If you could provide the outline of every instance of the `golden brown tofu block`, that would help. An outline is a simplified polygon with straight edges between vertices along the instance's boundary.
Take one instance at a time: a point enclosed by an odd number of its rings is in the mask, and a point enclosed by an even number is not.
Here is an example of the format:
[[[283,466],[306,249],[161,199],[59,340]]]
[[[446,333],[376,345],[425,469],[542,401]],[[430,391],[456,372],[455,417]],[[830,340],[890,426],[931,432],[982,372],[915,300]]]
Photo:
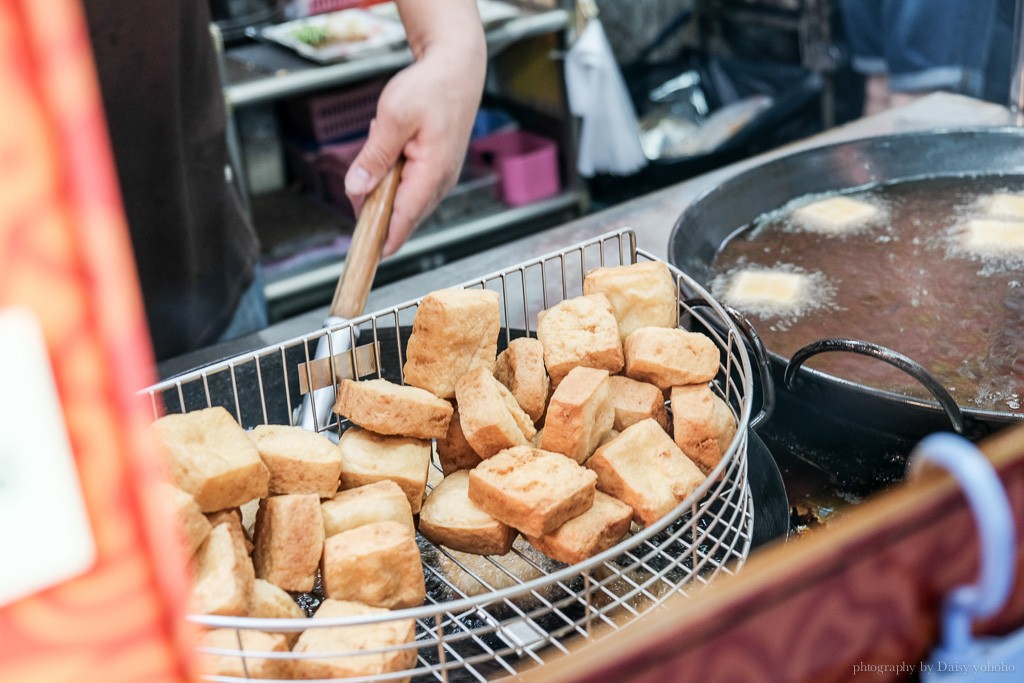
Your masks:
[[[396,436],[384,436],[367,430],[351,428],[342,434],[338,447],[342,454],[342,489],[346,490],[389,479],[396,483],[406,495],[413,514],[418,513],[425,493],[428,469],[430,465],[431,451],[430,441]]]
[[[613,376],[608,379],[614,413],[614,429],[620,431],[644,419],[655,419],[663,429],[669,429],[668,416],[662,391],[653,384],[638,381],[625,376]]]
[[[572,368],[582,366],[608,370],[612,374],[622,369],[624,361],[622,343],[619,335],[618,326],[609,301],[602,293],[567,299],[539,314],[537,332],[544,349],[544,360],[552,384],[557,385]]]
[[[408,526],[395,522],[387,521],[368,524],[331,536],[324,544],[322,575],[324,594],[330,598],[360,602],[368,605],[390,609],[422,606],[425,596],[425,586],[420,555],[414,533]]]
[[[528,415],[524,412],[506,387],[500,383],[485,368],[478,368],[460,378],[456,391],[460,414],[460,423],[465,439],[481,458],[487,458],[501,450],[514,446],[527,444],[536,432]]]
[[[206,538],[212,529],[212,525],[204,515],[192,495],[173,485],[162,482],[158,484],[158,495],[163,497],[170,512],[175,516],[181,533],[181,537],[187,557],[191,557]]]
[[[259,456],[258,452],[244,431],[224,408],[218,406],[182,414],[167,415],[156,420],[152,426],[155,436],[167,454],[173,483],[193,495],[203,512],[211,512],[226,508],[236,507],[255,498],[265,497],[268,493],[269,473]]]
[[[206,517],[209,521],[212,527],[222,524],[228,524],[231,528],[232,533],[236,535],[241,541],[245,547],[247,553],[251,555],[254,548],[253,544],[243,525],[242,516],[240,508],[231,508],[207,514]]]
[[[466,439],[462,428],[460,412],[456,406],[445,437],[437,440],[437,450],[439,462],[443,473],[446,477],[454,471],[471,469],[481,462],[481,458]]]
[[[484,461],[470,473],[469,498],[491,516],[527,535],[539,536],[551,532],[565,522],[589,509],[592,504],[595,490],[596,475],[563,455],[527,446],[507,449]]]
[[[296,426],[278,425],[261,425],[248,432],[270,473],[269,490],[270,494],[289,494],[314,493],[323,498],[330,498],[338,490],[341,468],[341,457],[335,444],[323,435]]]
[[[315,494],[290,494],[261,499],[256,521],[253,560],[257,576],[289,591],[303,592],[312,590],[324,543],[324,530],[319,497]]]
[[[460,289],[435,290],[424,297],[418,306],[407,348],[407,359],[403,370],[405,384],[424,389],[439,397],[448,399],[454,397],[457,381],[466,373],[479,367],[493,373],[500,326],[499,296],[497,292],[479,289]]]
[[[550,383],[544,364],[544,347],[538,339],[528,338],[512,339],[507,349],[497,356],[494,372],[496,379],[509,389],[519,405],[535,424],[544,416],[550,390]]]
[[[402,524],[414,530],[413,515],[407,495],[394,481],[386,479],[339,492],[331,499],[321,504],[324,522],[325,536],[329,537],[356,527],[375,522],[390,521]]]
[[[255,579],[253,586],[247,616],[257,618],[290,619],[302,619],[306,617],[305,613],[286,591],[275,585],[262,579]],[[288,650],[293,646],[299,635],[300,631],[284,631],[279,633],[288,641]]]
[[[286,679],[291,677],[291,660],[256,656],[256,653],[276,652],[288,652],[290,648],[285,635],[252,630],[238,630],[231,628],[222,628],[206,632],[201,638],[200,647],[239,651],[239,655],[200,653],[199,658],[199,667],[204,675],[261,679]]]
[[[563,454],[582,464],[595,450],[603,437],[612,429],[614,421],[614,408],[611,398],[608,371],[579,366],[572,369],[558,386],[553,394],[548,409],[541,449]]]
[[[415,639],[415,622],[411,619],[392,619],[385,621],[361,625],[324,628],[311,628],[304,631],[293,649],[294,653],[354,653],[346,656],[294,660],[294,677],[301,679],[322,679],[378,676],[410,669],[416,664],[417,647],[400,648],[405,644],[412,644]],[[312,619],[355,617],[367,615],[386,614],[387,610],[372,607],[354,602],[326,599],[320,606]],[[357,654],[362,651],[370,651],[370,654]],[[409,680],[399,678],[388,681]]]
[[[675,328],[671,329],[650,327],[637,330],[631,334],[624,344],[626,357],[625,374],[632,379],[650,383],[664,390],[674,386],[710,382],[719,370],[719,349],[713,340],[705,335]]]
[[[706,476],[717,466],[736,433],[736,420],[728,406],[707,384],[672,387],[671,393],[673,416],[674,438],[676,444],[700,469]]]
[[[582,514],[569,520],[549,534],[538,537],[526,537],[530,544],[549,558],[568,564],[578,563],[614,546],[628,533],[633,515],[632,508],[613,497],[598,491],[595,495],[593,506]]]
[[[598,268],[588,273],[584,281],[584,294],[604,294],[610,302],[618,324],[620,338],[623,342],[632,332],[643,327],[658,327],[675,328],[678,323],[678,309],[675,280],[668,266],[661,261],[644,261],[628,265]]]
[[[652,418],[630,426],[617,437],[599,448],[586,465],[598,475],[597,488],[629,505],[634,510],[634,518],[646,526],[652,525],[674,508],[704,482],[705,476]]]
[[[464,552],[482,555],[504,555],[510,551],[517,534],[513,528],[499,521],[479,508],[468,496],[469,472],[462,470],[445,477],[433,490],[427,498],[420,515],[419,526],[420,533],[433,543]]]
[[[219,524],[213,528],[197,552],[194,559],[195,577],[190,598],[189,609],[191,613],[230,616],[244,616],[247,611],[255,577],[252,563],[241,540],[229,524]]]
[[[444,438],[453,411],[452,404],[418,387],[398,385],[383,379],[356,381],[345,379],[340,383],[334,412],[349,419],[355,424],[382,435],[395,435],[421,439]]]

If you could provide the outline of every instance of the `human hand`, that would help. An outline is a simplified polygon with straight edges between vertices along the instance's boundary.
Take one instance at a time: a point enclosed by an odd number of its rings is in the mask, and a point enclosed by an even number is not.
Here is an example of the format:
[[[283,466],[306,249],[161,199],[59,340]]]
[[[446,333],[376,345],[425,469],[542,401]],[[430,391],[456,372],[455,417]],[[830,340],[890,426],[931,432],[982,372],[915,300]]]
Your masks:
[[[394,254],[423,219],[455,185],[463,163],[471,130],[480,100],[486,68],[486,48],[474,1],[445,3],[446,11],[431,9],[424,12],[415,6],[419,0],[407,0],[399,4],[416,61],[393,77],[379,97],[376,117],[371,125],[367,141],[346,175],[346,190],[358,214],[367,193],[373,189],[402,153],[406,158],[383,251],[384,256]],[[444,39],[435,39],[438,15],[444,20]],[[448,11],[449,5],[456,9],[454,18]]]

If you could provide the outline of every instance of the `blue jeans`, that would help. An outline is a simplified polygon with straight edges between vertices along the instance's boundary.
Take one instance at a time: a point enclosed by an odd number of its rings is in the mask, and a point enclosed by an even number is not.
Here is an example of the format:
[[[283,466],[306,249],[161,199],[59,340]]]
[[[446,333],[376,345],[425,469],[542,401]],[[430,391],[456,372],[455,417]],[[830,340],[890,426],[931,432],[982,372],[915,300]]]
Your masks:
[[[257,263],[254,269],[253,282],[243,294],[231,320],[218,341],[225,341],[250,334],[265,328],[268,324],[268,315],[264,287],[264,279],[261,265]]]
[[[980,98],[985,92],[985,79],[992,60],[1011,60],[1010,47],[1005,45],[1005,56],[992,53],[994,35],[997,30],[997,5],[1002,0],[842,0],[841,8],[848,41],[853,52],[853,66],[858,72],[869,75],[888,73],[890,80],[890,89],[895,92],[946,90]]]

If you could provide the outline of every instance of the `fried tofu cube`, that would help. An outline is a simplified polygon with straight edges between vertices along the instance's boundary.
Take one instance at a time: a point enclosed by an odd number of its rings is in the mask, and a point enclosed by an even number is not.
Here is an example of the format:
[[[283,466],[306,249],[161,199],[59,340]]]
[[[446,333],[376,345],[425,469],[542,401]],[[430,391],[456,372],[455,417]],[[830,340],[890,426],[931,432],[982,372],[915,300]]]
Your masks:
[[[457,406],[456,406],[445,437],[437,440],[436,444],[439,463],[444,475],[447,476],[456,471],[472,469],[483,460],[466,439],[461,423],[461,417]]]
[[[563,454],[582,464],[595,450],[603,437],[613,428],[615,412],[611,396],[608,371],[580,366],[572,369],[558,386],[553,394],[548,409],[541,449]]]
[[[415,530],[413,516],[408,497],[401,487],[392,480],[386,479],[338,492],[332,499],[321,503],[326,538],[369,523],[385,521],[394,521]]]
[[[228,524],[219,524],[213,528],[196,553],[194,561],[195,577],[190,598],[189,608],[191,613],[229,616],[244,616],[247,611],[255,577],[253,564],[247,553],[244,545]]]
[[[503,555],[509,552],[517,535],[515,530],[482,510],[468,498],[469,471],[462,470],[445,477],[433,490],[427,498],[420,515],[419,529],[421,534],[434,543],[459,551],[482,555]]]
[[[485,459],[506,448],[528,444],[536,432],[532,422],[506,387],[499,382],[485,368],[478,368],[462,377],[455,392],[460,410],[460,423],[465,439],[481,458]]]
[[[290,648],[286,637],[281,634],[245,629],[221,628],[206,632],[201,638],[200,647],[238,651],[243,654],[234,655],[201,653],[199,657],[199,666],[203,675],[261,679],[286,679],[291,677],[291,660],[283,658],[270,658],[254,656],[255,653],[276,652],[288,652]]]
[[[505,450],[486,460],[470,472],[469,497],[476,505],[496,519],[528,535],[539,536],[549,533],[570,519],[584,512],[592,506],[597,476],[564,455],[526,446]]]
[[[497,380],[509,389],[517,402],[535,424],[544,416],[550,390],[550,382],[544,364],[544,349],[540,341],[533,338],[520,338],[511,340],[507,349],[497,356],[494,374]]]
[[[349,419],[355,424],[382,435],[395,435],[421,439],[440,438],[445,436],[453,408],[450,403],[423,389],[411,386],[398,385],[383,379],[356,381],[345,379],[340,383],[334,412]]]
[[[1016,221],[1024,221],[1024,196],[1016,194],[1002,193],[997,193],[980,198],[979,205],[987,217]]]
[[[819,233],[838,234],[857,230],[879,222],[884,218],[885,212],[879,207],[873,204],[843,196],[835,196],[808,204],[794,209],[791,215],[792,220],[805,229]]]
[[[270,473],[269,490],[270,494],[289,494],[314,493],[323,498],[330,498],[338,489],[341,470],[341,456],[335,444],[323,435],[296,426],[276,425],[261,425],[248,432]]]
[[[390,619],[385,621],[360,625],[323,628],[310,628],[303,632],[292,651],[305,654],[358,653],[366,650],[368,654],[351,654],[343,656],[303,659],[296,659],[293,663],[294,678],[309,679],[324,679],[380,676],[409,669],[416,665],[417,647],[399,648],[405,644],[412,644],[415,639],[415,623],[413,619]],[[338,618],[385,614],[387,610],[347,601],[327,599],[320,606],[313,618]]]
[[[255,579],[246,616],[257,618],[288,619],[301,619],[306,617],[305,613],[286,591],[275,585],[262,579]],[[288,650],[293,646],[299,635],[299,631],[279,632],[288,641]]]
[[[717,466],[736,433],[736,419],[726,403],[707,385],[692,385],[672,388],[671,395],[673,416],[674,440],[684,454],[694,462],[706,476]]]
[[[246,552],[251,555],[254,547],[249,535],[245,529],[240,508],[231,508],[207,514],[206,517],[209,521],[212,527],[222,524],[228,524],[231,528],[232,533],[238,537],[246,548]]]
[[[425,598],[425,586],[420,555],[414,533],[407,525],[389,521],[384,521],[360,526],[329,537],[324,544],[322,575],[324,594],[330,598],[360,602],[368,605],[392,609],[421,606]]]
[[[653,419],[647,419],[630,426],[617,437],[600,447],[586,465],[597,474],[597,486],[599,490],[627,504],[633,509],[634,519],[647,526],[654,524],[686,498],[705,481],[705,476]]]
[[[626,365],[625,374],[632,379],[653,384],[662,390],[681,385],[710,382],[719,371],[719,349],[713,340],[706,335],[675,328],[674,329],[650,327],[637,330],[630,335],[625,344]]]
[[[633,515],[632,508],[613,497],[598,491],[595,495],[594,502],[591,508],[580,515],[569,520],[549,534],[537,537],[526,537],[530,544],[549,558],[568,564],[574,564],[585,560],[614,546],[628,533]]]
[[[622,369],[624,361],[622,345],[618,325],[611,304],[603,294],[594,294],[567,299],[539,314],[537,332],[544,349],[544,361],[552,383],[556,386],[573,367],[583,366],[606,370],[613,374]]]
[[[999,255],[1019,253],[1024,253],[1024,222],[1020,222],[986,219],[974,219],[967,222],[963,232],[963,241],[966,248],[975,253],[991,255]]]
[[[460,288],[434,291],[425,296],[418,305],[411,335],[408,341],[404,370],[404,383],[429,391],[438,397],[448,399],[454,397],[458,380],[466,373],[479,367],[493,373],[500,326],[499,296],[496,291]]]
[[[177,520],[186,554],[190,558],[210,533],[212,526],[202,511],[192,495],[171,484],[160,482],[158,486],[158,495],[163,497],[170,511]]]
[[[194,496],[203,512],[211,512],[240,505],[255,498],[265,497],[268,493],[269,473],[245,432],[224,408],[218,406],[188,413],[167,415],[156,420],[152,426],[155,435],[168,456],[173,483]]]
[[[613,429],[619,432],[641,420],[650,418],[656,420],[666,431],[668,427],[668,416],[662,391],[656,385],[635,380],[625,376],[610,376],[609,386],[614,415]]]
[[[780,312],[797,309],[806,300],[812,289],[809,275],[778,270],[763,270],[745,269],[732,276],[723,298],[731,305],[740,308],[763,308]]]
[[[315,494],[290,494],[261,499],[256,521],[253,559],[257,577],[264,579],[288,591],[305,592],[313,589],[316,571],[322,554],[324,539],[324,529],[319,497]]]
[[[419,512],[425,492],[431,456],[431,446],[429,441],[414,438],[380,435],[365,429],[349,429],[341,435],[338,446],[342,454],[342,489],[346,490],[386,480],[395,482],[406,495],[413,515]]]
[[[636,329],[653,326],[673,328],[678,325],[678,309],[675,280],[667,264],[659,261],[644,261],[633,264],[595,269],[587,274],[584,281],[584,295],[601,293],[606,296],[611,304],[618,325],[620,338],[623,342]]]

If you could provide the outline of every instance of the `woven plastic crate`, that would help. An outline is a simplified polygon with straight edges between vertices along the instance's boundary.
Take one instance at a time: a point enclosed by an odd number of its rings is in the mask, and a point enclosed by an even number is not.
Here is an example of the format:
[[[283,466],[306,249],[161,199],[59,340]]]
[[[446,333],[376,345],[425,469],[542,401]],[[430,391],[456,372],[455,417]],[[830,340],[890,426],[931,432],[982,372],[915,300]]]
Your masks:
[[[330,12],[359,7],[368,4],[365,0],[292,0],[287,13],[290,18],[301,18]]]
[[[332,141],[365,133],[376,113],[377,101],[387,79],[376,79],[338,91],[308,96],[288,101],[285,106],[287,123],[292,132],[301,137],[321,143]]]

